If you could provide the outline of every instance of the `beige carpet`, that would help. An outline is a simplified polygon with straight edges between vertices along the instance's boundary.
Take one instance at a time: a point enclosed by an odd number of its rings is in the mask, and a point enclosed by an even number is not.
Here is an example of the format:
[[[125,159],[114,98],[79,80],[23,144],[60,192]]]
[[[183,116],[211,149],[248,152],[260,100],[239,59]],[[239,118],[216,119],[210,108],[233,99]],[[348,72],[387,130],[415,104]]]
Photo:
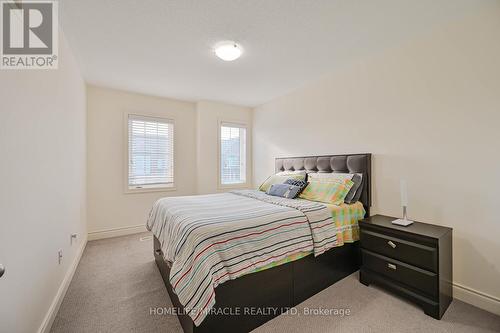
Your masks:
[[[151,315],[149,309],[159,307],[163,308],[172,306],[152,256],[152,240],[140,241],[146,234],[129,236],[89,242],[53,325],[51,332],[167,332],[172,333],[183,332],[175,315]],[[455,300],[440,321],[428,317],[417,307],[376,287],[365,287],[357,281],[357,272],[302,303],[297,308],[298,315],[278,317],[255,330],[254,332],[397,332],[500,332],[500,317],[494,315],[462,302]],[[305,315],[306,309],[326,309],[333,312],[337,309],[349,309],[349,315]]]

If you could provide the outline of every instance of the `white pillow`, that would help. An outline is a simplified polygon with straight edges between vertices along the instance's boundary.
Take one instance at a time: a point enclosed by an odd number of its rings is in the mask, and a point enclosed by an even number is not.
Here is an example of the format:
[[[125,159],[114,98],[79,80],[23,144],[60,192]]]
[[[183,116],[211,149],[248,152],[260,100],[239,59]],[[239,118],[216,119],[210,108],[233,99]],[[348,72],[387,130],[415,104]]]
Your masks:
[[[298,171],[282,171],[277,173],[276,175],[284,176],[295,175],[306,175],[306,171],[304,170],[300,170]]]
[[[308,181],[342,181],[347,179],[352,180],[354,174],[344,173],[309,173],[308,176]]]

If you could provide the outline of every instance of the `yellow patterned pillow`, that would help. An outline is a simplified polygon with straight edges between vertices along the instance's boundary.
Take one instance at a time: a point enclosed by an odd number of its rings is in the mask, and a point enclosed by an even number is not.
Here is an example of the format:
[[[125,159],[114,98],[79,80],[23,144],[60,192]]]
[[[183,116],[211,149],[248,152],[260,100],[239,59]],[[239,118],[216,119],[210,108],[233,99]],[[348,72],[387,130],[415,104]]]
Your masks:
[[[286,180],[291,178],[301,180],[305,180],[306,175],[305,172],[304,173],[288,174],[280,174],[280,173],[273,175],[269,177],[260,185],[259,190],[265,192],[267,192],[271,185],[276,184],[281,184],[285,182]]]
[[[309,182],[306,188],[302,192],[299,196],[300,198],[313,201],[317,201],[337,205],[339,205],[343,203],[346,196],[354,183],[348,179],[338,181],[313,181]]]

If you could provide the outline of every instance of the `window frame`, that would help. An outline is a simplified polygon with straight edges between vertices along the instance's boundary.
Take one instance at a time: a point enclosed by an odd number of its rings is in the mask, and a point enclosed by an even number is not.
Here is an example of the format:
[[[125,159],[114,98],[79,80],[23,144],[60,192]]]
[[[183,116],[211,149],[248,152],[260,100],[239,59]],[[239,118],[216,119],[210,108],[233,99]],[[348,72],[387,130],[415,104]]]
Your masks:
[[[176,179],[177,172],[176,165],[176,154],[177,150],[176,137],[176,122],[174,118],[164,114],[149,112],[139,112],[127,111],[123,113],[123,138],[124,142],[123,163],[123,190],[125,194],[157,192],[165,192],[176,191]],[[151,186],[148,186],[140,188],[130,188],[129,183],[129,127],[128,121],[130,115],[147,118],[155,118],[162,121],[171,123],[173,126],[173,173],[174,175],[172,184]]]
[[[251,163],[251,159],[250,150],[251,138],[250,133],[251,129],[249,124],[243,121],[236,120],[222,119],[218,119],[217,126],[217,189],[221,190],[234,189],[238,189],[249,188],[251,183],[250,181],[251,175],[251,167],[249,163]],[[221,127],[225,125],[231,127],[244,128],[245,130],[245,183],[227,184],[222,184],[221,173]]]

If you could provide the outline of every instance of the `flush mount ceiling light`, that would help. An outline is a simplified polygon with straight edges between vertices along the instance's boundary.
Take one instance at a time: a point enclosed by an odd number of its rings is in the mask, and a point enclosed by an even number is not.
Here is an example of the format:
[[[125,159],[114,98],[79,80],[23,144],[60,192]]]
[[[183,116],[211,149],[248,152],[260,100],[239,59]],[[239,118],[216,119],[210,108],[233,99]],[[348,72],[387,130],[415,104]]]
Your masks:
[[[215,50],[215,54],[221,59],[225,61],[232,61],[237,59],[241,56],[242,52],[242,48],[236,42],[230,41],[223,41],[216,44],[214,50]]]

